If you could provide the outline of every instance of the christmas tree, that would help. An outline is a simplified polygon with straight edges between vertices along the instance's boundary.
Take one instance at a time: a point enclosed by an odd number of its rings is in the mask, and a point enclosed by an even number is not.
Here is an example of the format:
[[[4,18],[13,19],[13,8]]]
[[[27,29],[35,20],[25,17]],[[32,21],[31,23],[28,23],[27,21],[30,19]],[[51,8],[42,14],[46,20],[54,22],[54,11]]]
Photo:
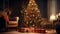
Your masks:
[[[29,3],[24,12],[24,22],[25,26],[30,27],[30,26],[33,27],[40,27],[41,20],[41,16],[40,11],[38,8],[38,6],[35,1],[36,0],[30,0]]]

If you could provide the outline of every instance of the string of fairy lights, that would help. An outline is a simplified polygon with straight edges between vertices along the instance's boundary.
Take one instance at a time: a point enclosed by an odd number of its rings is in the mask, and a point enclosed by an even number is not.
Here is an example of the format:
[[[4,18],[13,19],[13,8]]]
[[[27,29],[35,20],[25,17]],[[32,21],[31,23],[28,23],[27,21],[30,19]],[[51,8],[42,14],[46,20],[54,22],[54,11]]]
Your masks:
[[[36,0],[30,0],[28,5],[24,12],[24,22],[26,26],[31,26],[36,27],[34,26],[39,27],[40,27],[41,18],[40,9],[39,11],[38,6],[35,1]]]

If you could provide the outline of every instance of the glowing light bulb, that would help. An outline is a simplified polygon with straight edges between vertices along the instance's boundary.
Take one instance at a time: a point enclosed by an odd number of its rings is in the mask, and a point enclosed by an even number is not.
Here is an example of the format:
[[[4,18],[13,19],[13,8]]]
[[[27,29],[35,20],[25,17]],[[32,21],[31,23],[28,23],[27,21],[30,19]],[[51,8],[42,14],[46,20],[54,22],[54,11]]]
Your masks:
[[[41,11],[36,11],[39,12]]]
[[[29,22],[32,23],[32,21]]]
[[[34,23],[33,26],[35,26]]]
[[[28,25],[28,22],[27,23]]]
[[[32,4],[33,6],[33,3]]]
[[[58,15],[60,16],[60,12]]]
[[[50,18],[50,20],[55,20],[56,18],[56,16],[55,15],[51,15]]]
[[[35,10],[38,10],[38,8],[35,8]]]

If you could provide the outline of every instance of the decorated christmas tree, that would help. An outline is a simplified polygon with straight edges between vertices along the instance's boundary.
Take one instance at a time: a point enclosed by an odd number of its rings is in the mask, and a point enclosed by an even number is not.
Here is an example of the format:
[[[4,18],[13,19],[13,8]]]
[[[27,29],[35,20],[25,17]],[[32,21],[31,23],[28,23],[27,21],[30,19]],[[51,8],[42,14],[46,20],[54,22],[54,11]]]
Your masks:
[[[41,19],[40,9],[39,9],[37,4],[36,4],[35,0],[30,0],[29,3],[24,12],[24,22],[25,26],[30,27],[40,27]]]

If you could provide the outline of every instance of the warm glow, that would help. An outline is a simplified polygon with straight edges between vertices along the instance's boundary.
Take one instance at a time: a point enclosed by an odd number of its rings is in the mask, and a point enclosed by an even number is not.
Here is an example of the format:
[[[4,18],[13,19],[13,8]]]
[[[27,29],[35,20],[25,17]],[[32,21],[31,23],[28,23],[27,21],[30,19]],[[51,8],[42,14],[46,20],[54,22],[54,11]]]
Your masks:
[[[57,19],[59,15],[60,17],[60,13],[59,12],[56,16]]]
[[[17,20],[19,20],[19,17],[17,17]]]
[[[35,10],[38,10],[38,8],[35,8]]]
[[[36,4],[35,3],[35,5],[36,5]]]
[[[35,0],[29,0],[29,2],[25,10],[24,15],[24,21],[27,26],[32,26],[30,27],[34,26],[32,27],[39,26],[35,24],[38,23],[41,16],[40,15],[40,11],[37,4],[36,4]]]
[[[34,14],[33,17],[35,16]]]
[[[58,18],[58,15],[56,15],[56,18]]]
[[[49,15],[48,13],[49,18],[51,21],[56,20],[56,12],[57,14],[56,10],[57,6],[56,5],[56,1],[55,0],[51,0],[49,3]]]
[[[58,15],[60,16],[60,12]]]
[[[29,22],[25,23],[28,24],[28,23]]]
[[[29,22],[32,23],[32,21]]]
[[[33,6],[33,3],[32,4]]]
[[[35,26],[34,23],[33,26]]]
[[[41,11],[36,11],[39,12]]]
[[[27,5],[30,6],[30,4]]]
[[[56,18],[56,16],[55,15],[51,15],[50,18],[50,20],[55,20]]]
[[[31,3],[31,2],[32,1],[28,2]]]

